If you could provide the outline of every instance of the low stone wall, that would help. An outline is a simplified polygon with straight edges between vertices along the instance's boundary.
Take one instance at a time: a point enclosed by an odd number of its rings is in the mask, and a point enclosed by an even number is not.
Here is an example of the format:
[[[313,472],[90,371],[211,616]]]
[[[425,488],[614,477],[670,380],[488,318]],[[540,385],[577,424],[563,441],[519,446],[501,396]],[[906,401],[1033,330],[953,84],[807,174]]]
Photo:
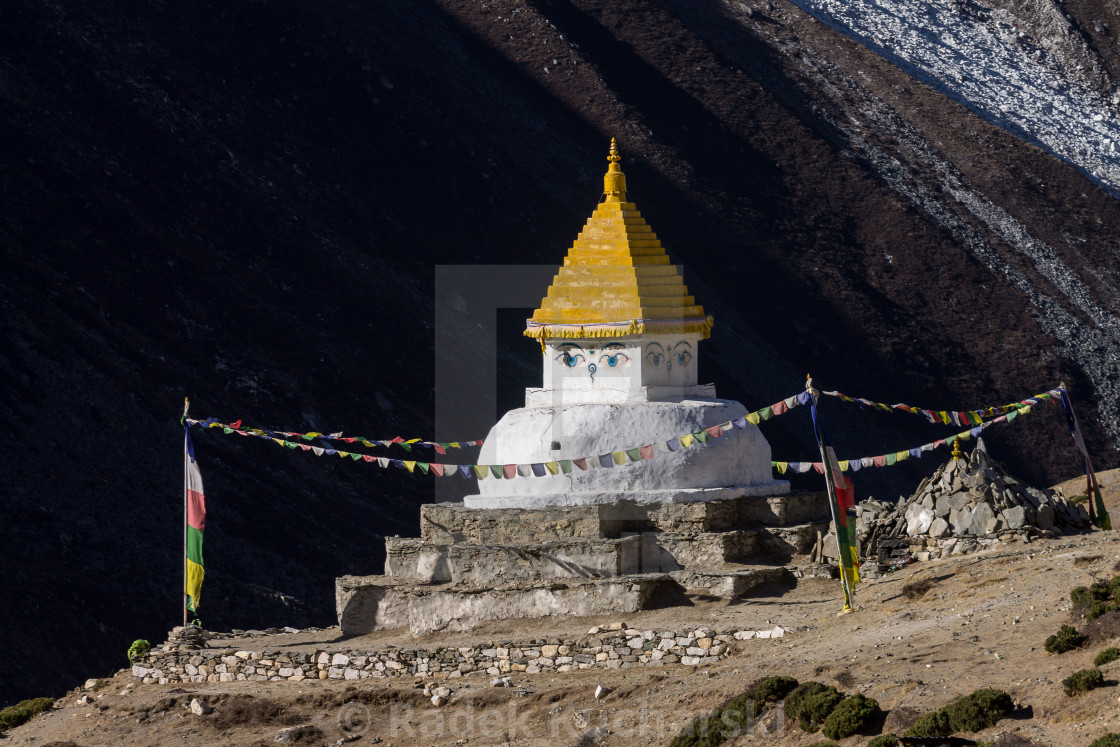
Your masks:
[[[553,673],[592,668],[614,669],[674,664],[709,665],[729,656],[735,641],[783,637],[786,632],[781,626],[762,630],[726,629],[719,632],[706,628],[683,631],[644,631],[627,628],[624,623],[615,623],[603,629],[595,628],[578,640],[537,639],[519,643],[506,641],[459,648],[360,650],[317,650],[298,652],[197,649],[180,649],[170,643],[158,648],[132,667],[132,675],[144,683],[257,681],[352,680],[406,677],[433,679],[453,679],[467,676]]]

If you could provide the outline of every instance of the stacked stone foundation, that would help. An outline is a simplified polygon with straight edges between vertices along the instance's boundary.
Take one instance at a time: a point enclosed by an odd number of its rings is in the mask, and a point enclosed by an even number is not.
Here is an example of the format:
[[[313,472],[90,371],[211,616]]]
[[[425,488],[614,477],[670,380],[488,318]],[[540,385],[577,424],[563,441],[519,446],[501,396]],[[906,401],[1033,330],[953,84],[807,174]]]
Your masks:
[[[471,629],[486,620],[625,614],[683,603],[691,591],[733,598],[766,586],[796,583],[828,524],[828,503],[823,493],[799,493],[765,497],[745,496],[706,502],[651,504],[622,500],[611,504],[529,509],[474,509],[453,503],[422,506],[419,538],[387,538],[385,576],[347,576],[336,579],[336,607],[340,628],[348,636],[406,627],[415,635]]]

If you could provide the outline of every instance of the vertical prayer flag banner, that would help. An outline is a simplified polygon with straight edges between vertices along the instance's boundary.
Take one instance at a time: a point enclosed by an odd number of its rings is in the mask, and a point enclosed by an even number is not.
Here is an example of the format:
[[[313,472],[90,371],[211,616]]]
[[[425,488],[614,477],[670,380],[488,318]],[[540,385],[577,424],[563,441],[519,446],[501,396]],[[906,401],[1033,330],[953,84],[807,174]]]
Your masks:
[[[1112,530],[1110,517],[1105,507],[1090,459],[1086,445],[1070,400],[1065,388],[1059,389],[1061,402],[1067,419],[1067,423],[1071,437],[1077,447],[1084,457],[1087,483],[1087,495],[1090,518],[1093,524],[1104,530]]]
[[[856,572],[851,550],[851,541],[848,536],[846,512],[840,510],[840,497],[837,491],[838,486],[835,480],[835,476],[843,477],[833,450],[828,444],[822,426],[817,407],[815,395],[810,405],[814,431],[822,458],[823,473],[826,481],[826,489],[837,537],[837,551],[844,597],[843,611],[850,611],[852,600],[852,587],[856,581]],[[846,489],[846,482],[838,484]],[[810,394],[816,394],[810,389]]]
[[[186,515],[187,525],[185,529],[186,537],[185,582],[186,608],[192,612],[197,612],[204,573],[202,550],[206,513],[203,483],[196,459],[188,425],[184,427],[184,472]]]

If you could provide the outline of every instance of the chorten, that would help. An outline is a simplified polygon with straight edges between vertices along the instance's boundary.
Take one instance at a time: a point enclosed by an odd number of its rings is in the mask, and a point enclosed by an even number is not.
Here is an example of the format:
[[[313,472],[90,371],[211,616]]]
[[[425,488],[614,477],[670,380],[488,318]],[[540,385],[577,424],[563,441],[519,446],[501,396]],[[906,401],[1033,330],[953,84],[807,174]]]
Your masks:
[[[748,411],[737,401],[716,398],[714,384],[698,384],[699,342],[709,337],[714,322],[691,295],[655,233],[628,197],[617,144],[612,140],[601,200],[574,242],[540,306],[528,321],[525,334],[541,343],[544,386],[526,389],[526,406],[507,412],[488,434],[478,460],[481,465],[529,465],[582,459],[647,446],[644,461],[605,468],[594,458],[585,460],[588,467],[508,479],[480,479],[478,495],[464,498],[469,508],[519,508],[614,503],[626,500],[642,503],[706,501],[752,495],[776,495],[788,492],[788,482],[772,480],[769,443],[751,423],[700,446],[673,449],[666,441],[746,417]]]

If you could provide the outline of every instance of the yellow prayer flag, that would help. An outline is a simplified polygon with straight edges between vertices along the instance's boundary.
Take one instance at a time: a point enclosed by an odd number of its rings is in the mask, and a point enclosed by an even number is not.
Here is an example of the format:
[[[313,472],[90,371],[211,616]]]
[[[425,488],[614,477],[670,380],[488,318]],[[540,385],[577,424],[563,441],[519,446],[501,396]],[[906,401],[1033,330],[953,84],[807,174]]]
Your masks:
[[[559,463],[554,461],[555,462],[546,462],[545,466],[549,472],[553,475],[558,474],[559,470]]]
[[[753,425],[758,425],[760,421],[759,413],[749,413],[746,417],[747,422]]]
[[[627,456],[624,450],[617,452],[612,452],[611,456],[616,465],[624,465],[627,461]]]
[[[402,460],[406,468],[410,473],[413,472],[416,465],[416,461]]]
[[[687,434],[680,436],[680,442],[683,447],[688,447],[692,445],[694,438],[692,434]]]
[[[780,474],[785,475],[788,468],[788,462],[784,462],[778,461],[780,462],[775,462],[775,466]]]

